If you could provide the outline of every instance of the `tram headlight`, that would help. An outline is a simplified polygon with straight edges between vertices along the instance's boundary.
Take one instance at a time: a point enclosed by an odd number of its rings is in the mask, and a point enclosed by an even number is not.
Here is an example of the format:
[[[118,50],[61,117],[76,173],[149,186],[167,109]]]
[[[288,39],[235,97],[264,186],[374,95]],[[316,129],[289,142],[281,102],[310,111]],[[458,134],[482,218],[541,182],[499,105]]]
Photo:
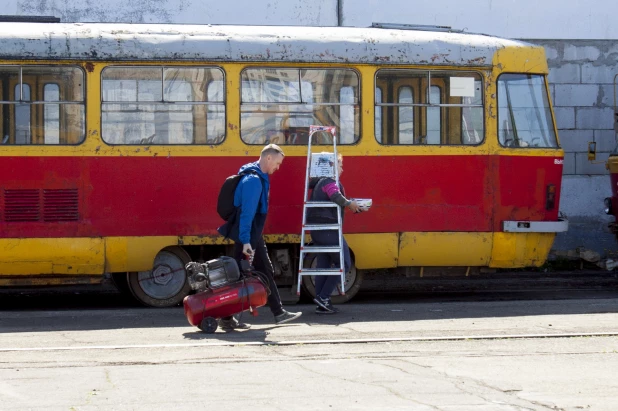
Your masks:
[[[610,215],[613,214],[612,205],[612,199],[610,198],[605,198],[604,201],[605,209],[605,213]]]

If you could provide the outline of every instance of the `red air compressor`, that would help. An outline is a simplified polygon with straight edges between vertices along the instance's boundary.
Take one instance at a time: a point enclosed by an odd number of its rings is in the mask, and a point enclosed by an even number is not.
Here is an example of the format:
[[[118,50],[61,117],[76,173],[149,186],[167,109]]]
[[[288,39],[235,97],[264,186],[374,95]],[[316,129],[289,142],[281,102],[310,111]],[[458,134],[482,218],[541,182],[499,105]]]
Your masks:
[[[202,263],[191,262],[186,265],[188,279],[192,289],[199,291],[195,294],[186,296],[183,301],[185,314],[190,324],[207,333],[214,333],[218,326],[218,319],[234,315],[249,310],[253,316],[257,316],[257,308],[265,305],[269,294],[268,281],[264,274],[253,270],[248,261],[242,261],[242,274],[235,260],[229,257],[222,257]]]

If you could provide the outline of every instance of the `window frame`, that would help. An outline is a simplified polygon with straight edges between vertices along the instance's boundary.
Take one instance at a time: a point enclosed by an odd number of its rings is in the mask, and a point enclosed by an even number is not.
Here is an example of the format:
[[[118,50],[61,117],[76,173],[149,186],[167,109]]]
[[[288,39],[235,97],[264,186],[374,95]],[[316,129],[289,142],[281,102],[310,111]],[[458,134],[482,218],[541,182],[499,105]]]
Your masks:
[[[343,143],[337,142],[337,146],[354,146],[359,144],[363,138],[362,127],[362,76],[359,70],[355,67],[341,67],[337,66],[333,67],[315,66],[269,66],[258,65],[254,66],[245,66],[240,70],[239,74],[238,107],[238,116],[239,136],[242,143],[248,146],[261,146],[265,143],[247,143],[242,136],[242,107],[243,103],[242,98],[242,93],[243,73],[248,70],[260,69],[263,70],[295,70],[299,71],[306,70],[343,70],[350,71],[356,74],[358,82],[358,104],[327,103],[309,103],[313,106],[352,106],[353,108],[358,105],[358,138],[352,143]],[[302,103],[302,94],[301,95],[301,102],[281,103],[283,102],[270,102],[266,103],[262,102],[244,103],[254,105],[299,105],[308,103]],[[285,147],[303,146],[303,144],[284,144]],[[326,144],[314,143],[311,145],[320,146],[327,146],[333,144]],[[338,139],[341,139],[342,135],[338,135]],[[302,92],[302,84],[300,91]]]
[[[552,105],[550,91],[548,85],[547,74],[541,73],[504,72],[496,78],[496,105],[497,109],[496,116],[496,139],[501,148],[512,149],[526,149],[524,150],[537,149],[554,150],[561,149],[560,143],[558,137],[558,131],[555,125],[555,114]],[[555,143],[555,146],[524,146],[526,147],[518,146],[509,146],[505,144],[502,144],[500,137],[500,87],[500,78],[508,75],[531,76],[536,76],[542,79],[543,83],[543,88],[547,102],[547,108],[549,111],[550,116],[549,120],[550,130],[552,130]]]
[[[10,126],[12,131],[16,132],[16,117],[15,106],[21,104],[26,104],[30,106],[30,136],[31,142],[33,138],[42,139],[43,143],[35,143],[19,144],[15,143],[9,144],[4,144],[0,143],[0,147],[7,146],[25,147],[26,146],[39,147],[48,146],[46,147],[78,146],[84,144],[87,139],[87,104],[88,100],[86,82],[87,84],[86,72],[83,66],[78,64],[1,64],[0,68],[7,67],[15,67],[19,70],[18,78],[14,85],[20,87],[20,100],[3,100],[0,94],[0,105],[6,105],[10,106],[9,117],[14,120]],[[52,143],[46,145],[44,131],[44,112],[46,104],[71,105],[77,105],[82,107],[82,128],[78,131],[81,133],[79,142],[75,143]],[[59,84],[57,77],[52,74],[45,74],[36,77],[37,81],[32,84],[28,82],[24,83],[24,76],[23,69],[25,68],[29,69],[36,68],[65,69],[63,68],[77,69],[81,74],[81,101],[73,100],[61,100],[53,103],[43,100],[32,100],[32,93],[42,94],[44,99],[43,91],[46,84]],[[30,87],[30,100],[26,101],[22,100],[23,86],[25,84]],[[41,121],[40,126],[43,134],[39,135],[32,132],[32,127],[40,117]],[[9,94],[13,90],[13,96],[17,95],[10,82],[8,89]],[[60,109],[59,118],[59,124],[62,124],[62,112]],[[26,73],[26,78],[35,78],[32,74]],[[59,88],[59,96],[62,95],[63,90]]]
[[[129,146],[138,147],[145,146],[178,147],[195,147],[218,146],[224,143],[228,139],[227,126],[227,109],[228,105],[227,82],[227,73],[223,66],[211,65],[147,65],[111,64],[106,66],[101,70],[100,77],[100,91],[99,114],[101,139],[106,145],[113,146]],[[190,144],[174,143],[167,144],[153,143],[149,144],[139,143],[110,143],[104,139],[103,122],[103,104],[125,104],[168,105],[205,106],[205,118],[207,121],[208,110],[207,105],[214,105],[223,107],[223,138],[218,142],[208,142],[197,144],[194,143]],[[105,101],[103,98],[103,90],[104,72],[109,68],[127,68],[138,69],[142,68],[151,69],[160,69],[161,73],[161,101]],[[215,69],[220,71],[222,75],[221,81],[223,86],[222,96],[223,100],[219,102],[174,101],[166,101],[164,88],[165,84],[164,71],[166,68],[175,69]],[[213,80],[205,83],[204,93],[206,98],[208,97],[208,87]],[[193,126],[197,123],[192,122]],[[205,129],[207,132],[207,125]]]
[[[443,68],[431,69],[405,68],[395,68],[382,66],[376,69],[374,76],[374,114],[373,118],[374,126],[374,140],[382,146],[391,147],[401,146],[406,147],[416,146],[423,147],[477,147],[483,145],[487,140],[486,102],[485,89],[485,76],[483,71],[467,69],[463,70]],[[388,116],[381,115],[382,123],[382,138],[380,141],[375,134],[375,111],[380,110],[384,107],[390,107],[399,108],[403,106],[410,106],[414,108],[419,107],[422,119],[414,118],[415,122],[414,129],[418,131],[420,138],[420,126],[426,127],[427,113],[427,108],[440,108],[440,115],[441,135],[446,129],[444,122],[445,122],[449,115],[444,115],[442,111],[451,107],[459,108],[474,107],[481,108],[483,123],[483,138],[478,143],[472,144],[427,144],[420,143],[404,144],[393,144],[384,142],[385,117],[388,118]],[[481,105],[455,104],[444,103],[438,104],[431,104],[429,92],[432,86],[442,87],[437,84],[432,84],[432,73],[450,73],[454,74],[461,73],[468,73],[475,74],[479,79],[481,83]],[[413,91],[413,97],[420,93],[425,93],[427,103],[414,103],[410,104],[386,103],[384,91],[382,94],[382,102],[379,103],[375,101],[375,89],[378,88],[378,76],[382,71],[395,72],[393,71],[408,73],[424,73],[427,77],[416,77],[418,78],[427,78],[427,85],[420,84],[421,91],[410,85]],[[396,87],[398,93],[402,85],[397,81]],[[441,101],[445,95],[441,90]],[[393,119],[398,125],[398,120]],[[442,134],[439,139],[442,141]]]

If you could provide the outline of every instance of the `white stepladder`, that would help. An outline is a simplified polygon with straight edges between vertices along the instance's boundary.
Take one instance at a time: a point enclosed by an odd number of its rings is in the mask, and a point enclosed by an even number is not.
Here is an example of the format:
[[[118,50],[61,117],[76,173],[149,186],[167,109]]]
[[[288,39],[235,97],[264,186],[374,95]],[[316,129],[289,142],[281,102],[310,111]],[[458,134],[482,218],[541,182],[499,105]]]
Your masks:
[[[331,201],[320,202],[308,201],[309,183],[311,177],[332,177],[339,186],[339,179],[336,136],[336,126],[321,126],[311,125],[308,141],[307,164],[304,193],[302,224],[301,231],[297,294],[300,295],[300,289],[303,275],[340,275],[341,279],[340,294],[345,295],[345,279],[343,249],[342,216],[338,205]],[[320,253],[339,253],[340,268],[304,268],[303,264],[307,254],[317,254]],[[313,230],[338,230],[339,245],[336,246],[308,246],[305,241],[307,233]],[[337,208],[337,224],[307,224],[307,208],[328,208]],[[313,135],[317,132],[328,132],[332,135],[333,147],[332,161],[327,161],[331,158],[311,151]],[[311,158],[315,153],[318,158]]]

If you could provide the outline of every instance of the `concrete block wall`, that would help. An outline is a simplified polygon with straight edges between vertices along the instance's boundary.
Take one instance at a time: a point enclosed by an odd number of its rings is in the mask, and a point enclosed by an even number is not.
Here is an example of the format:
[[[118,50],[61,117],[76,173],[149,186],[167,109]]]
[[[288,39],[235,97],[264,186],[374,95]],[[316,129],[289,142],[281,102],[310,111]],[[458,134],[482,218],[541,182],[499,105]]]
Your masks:
[[[615,220],[604,213],[603,199],[611,195],[609,175],[604,164],[610,153],[616,151],[617,141],[613,125],[614,117],[614,77],[618,72],[618,41],[612,40],[526,40],[545,47],[550,69],[549,79],[560,142],[565,151],[565,157],[560,209],[569,219],[569,231],[558,235],[553,250],[565,251],[581,247],[592,249],[604,255],[618,250],[618,243],[607,227],[608,222]],[[594,164],[587,160],[588,142],[596,141],[597,159]]]
[[[608,175],[604,164],[590,164],[587,160],[588,142],[596,141],[599,161],[604,160],[616,147],[616,140],[613,125],[613,85],[614,77],[618,72],[618,42],[609,40],[528,40],[545,47],[550,69],[549,80],[561,144],[568,155],[565,162],[565,175]]]

